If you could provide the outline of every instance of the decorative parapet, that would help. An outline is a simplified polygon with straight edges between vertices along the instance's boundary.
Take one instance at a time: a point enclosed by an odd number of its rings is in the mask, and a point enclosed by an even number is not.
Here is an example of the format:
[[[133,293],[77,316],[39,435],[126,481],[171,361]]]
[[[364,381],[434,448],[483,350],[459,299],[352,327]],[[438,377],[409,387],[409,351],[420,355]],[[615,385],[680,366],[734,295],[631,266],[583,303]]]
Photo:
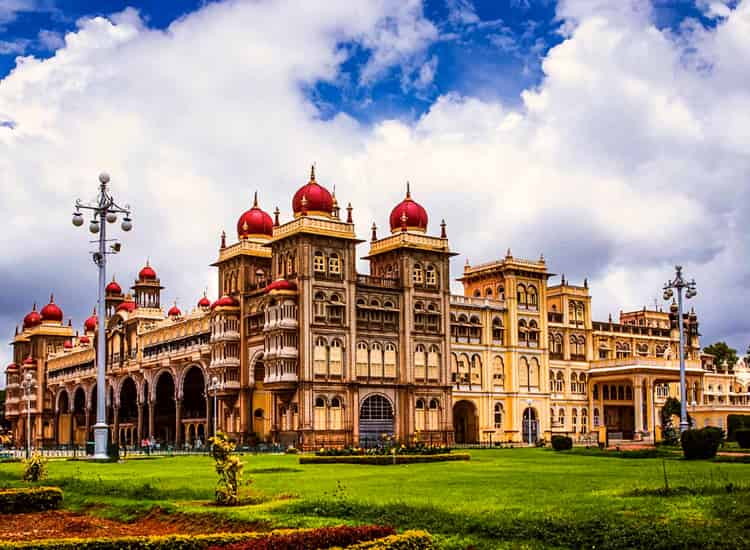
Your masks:
[[[444,253],[451,254],[448,239],[419,234],[409,231],[404,231],[395,233],[389,236],[371,243],[369,254],[366,258],[380,254],[399,248],[412,248]]]
[[[243,255],[270,258],[272,253],[270,249],[266,245],[266,241],[251,239],[242,239],[234,244],[219,250],[219,257],[215,265],[234,257]]]
[[[354,240],[358,240],[355,233],[354,224],[331,219],[325,219],[314,216],[301,216],[289,222],[273,229],[273,236],[270,242],[274,242],[285,238],[291,235],[299,233],[307,233],[319,235],[324,235]],[[271,254],[270,248],[268,254],[269,258]]]

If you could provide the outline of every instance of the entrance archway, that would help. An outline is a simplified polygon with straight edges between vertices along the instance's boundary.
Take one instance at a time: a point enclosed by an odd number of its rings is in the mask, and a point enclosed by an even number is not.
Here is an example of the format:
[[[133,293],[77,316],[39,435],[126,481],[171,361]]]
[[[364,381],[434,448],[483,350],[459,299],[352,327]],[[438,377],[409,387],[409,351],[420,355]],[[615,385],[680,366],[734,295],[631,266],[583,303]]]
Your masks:
[[[72,443],[72,415],[71,415],[69,395],[67,390],[63,389],[58,397],[57,430],[56,439],[57,444],[63,445]]]
[[[465,400],[461,400],[454,405],[453,412],[455,439],[456,444],[470,444],[478,442],[478,432],[477,409],[473,402]]]
[[[80,386],[74,391],[73,406],[73,415],[72,419],[73,429],[73,443],[77,445],[85,445],[88,436],[86,422],[86,397],[85,390]]]
[[[536,410],[532,408],[528,407],[523,411],[522,430],[523,443],[534,443],[538,440],[539,424]]]
[[[120,389],[119,428],[120,433],[118,437],[121,444],[132,445],[136,443],[138,418],[137,389],[135,382],[132,378],[128,377],[123,382]]]
[[[189,368],[184,378],[183,385],[183,393],[181,419],[189,428],[185,434],[183,441],[193,446],[198,435],[195,428],[196,421],[206,422],[206,412],[205,381],[203,372],[197,365]]]
[[[384,435],[392,436],[394,432],[394,417],[392,405],[388,399],[381,395],[376,394],[368,397],[361,403],[359,418],[359,429],[360,443],[362,446],[373,445]]]
[[[159,444],[173,443],[175,439],[176,410],[175,405],[175,386],[172,374],[166,371],[161,373],[156,382],[155,391],[154,422],[154,436]]]

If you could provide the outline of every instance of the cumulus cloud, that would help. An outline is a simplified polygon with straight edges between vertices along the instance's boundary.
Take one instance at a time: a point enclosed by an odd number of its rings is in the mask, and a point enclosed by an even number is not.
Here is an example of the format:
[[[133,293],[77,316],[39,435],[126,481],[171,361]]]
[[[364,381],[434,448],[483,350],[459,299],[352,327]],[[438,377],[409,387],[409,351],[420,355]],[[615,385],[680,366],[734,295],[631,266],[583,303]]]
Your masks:
[[[309,162],[317,162],[320,182],[335,187],[341,204],[351,201],[361,237],[374,220],[384,234],[389,209],[403,196],[404,182],[411,179],[414,197],[428,207],[433,233],[444,216],[453,248],[465,254],[454,261],[456,275],[467,255],[473,263],[500,257],[509,246],[517,256],[546,257],[551,270],[578,281],[588,275],[597,316],[650,304],[677,261],[699,282],[697,305],[705,339],[726,338],[743,349],[750,340],[746,291],[750,276],[746,222],[750,215],[750,84],[750,5],[741,2],[711,30],[690,22],[680,35],[655,28],[641,2],[623,3],[571,0],[560,3],[558,17],[565,22],[566,39],[545,55],[541,84],[522,93],[522,106],[512,109],[498,101],[448,94],[437,99],[426,114],[414,122],[386,119],[367,127],[342,114],[324,119],[304,91],[320,81],[336,83],[353,44],[370,52],[361,73],[363,86],[391,71],[404,71],[419,81],[437,33],[417,1],[340,2],[311,5],[295,2],[231,2],[209,5],[160,31],[149,28],[133,9],[113,17],[84,19],[50,59],[20,58],[17,68],[0,83],[0,120],[13,120],[13,129],[0,124],[0,203],[5,226],[2,236],[0,324],[8,333],[35,299],[43,302],[49,289],[78,325],[94,303],[95,269],[86,257],[89,235],[68,225],[73,198],[92,198],[100,170],[110,171],[114,195],[134,207],[135,228],[109,267],[126,286],[148,256],[166,285],[164,304],[178,297],[183,310],[193,305],[206,285],[215,296],[215,273],[208,265],[216,256],[220,230],[232,227],[258,188],[262,207],[271,210],[277,203],[288,220],[292,193],[305,181]]]

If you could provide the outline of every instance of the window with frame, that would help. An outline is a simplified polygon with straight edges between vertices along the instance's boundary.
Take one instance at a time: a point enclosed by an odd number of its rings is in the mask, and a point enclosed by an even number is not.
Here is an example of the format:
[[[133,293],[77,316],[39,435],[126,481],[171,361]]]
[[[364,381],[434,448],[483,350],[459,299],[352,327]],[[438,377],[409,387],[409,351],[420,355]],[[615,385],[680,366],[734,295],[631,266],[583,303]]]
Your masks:
[[[392,343],[385,343],[384,360],[384,374],[385,378],[392,379],[396,379],[396,373],[397,357],[396,346]]]
[[[496,354],[493,359],[493,385],[497,387],[504,387],[504,363],[502,357]]]
[[[366,342],[361,341],[357,343],[355,355],[356,374],[358,378],[367,378],[369,375],[369,350]]]
[[[315,251],[313,258],[313,269],[315,273],[325,273],[326,269],[326,265],[325,258],[324,254],[320,251]]]
[[[536,287],[532,285],[529,285],[526,290],[527,298],[527,305],[529,309],[538,309],[538,296]]]
[[[493,343],[496,344],[503,345],[504,341],[504,329],[502,321],[499,317],[493,318],[492,333]]]
[[[332,254],[329,258],[329,274],[334,275],[340,275],[342,271],[341,266],[341,260],[338,254]]]
[[[426,267],[425,275],[426,285],[432,287],[436,287],[438,282],[437,273],[436,267],[430,264]]]
[[[314,418],[314,422],[315,428],[319,430],[323,430],[327,429],[327,425],[326,418],[327,414],[326,399],[320,396],[315,398]]]
[[[415,407],[415,429],[418,431],[424,431],[426,426],[425,401],[421,398],[416,400]]]
[[[437,430],[439,427],[439,401],[433,398],[429,402],[429,406],[427,418],[427,430]]]
[[[327,376],[327,367],[328,351],[326,339],[320,337],[316,339],[314,351],[314,376]]]
[[[339,430],[343,429],[343,409],[341,401],[339,397],[333,397],[330,402],[329,413],[330,424],[329,429],[335,430]]]
[[[336,339],[332,341],[329,351],[329,374],[332,376],[338,377],[342,376],[343,360],[343,355],[342,344],[340,340]]]
[[[427,358],[428,378],[430,380],[435,381],[439,379],[439,371],[440,357],[439,348],[435,345],[431,345],[429,351]]]
[[[426,380],[426,352],[424,346],[420,344],[415,347],[414,357],[415,379],[422,381]]]
[[[371,344],[370,355],[370,376],[376,378],[383,378],[383,355],[382,348],[381,344],[376,342]]]
[[[495,429],[502,429],[503,407],[502,403],[496,403],[494,406],[494,425]]]
[[[422,265],[418,263],[414,265],[413,272],[413,284],[420,285],[424,284],[424,271]]]

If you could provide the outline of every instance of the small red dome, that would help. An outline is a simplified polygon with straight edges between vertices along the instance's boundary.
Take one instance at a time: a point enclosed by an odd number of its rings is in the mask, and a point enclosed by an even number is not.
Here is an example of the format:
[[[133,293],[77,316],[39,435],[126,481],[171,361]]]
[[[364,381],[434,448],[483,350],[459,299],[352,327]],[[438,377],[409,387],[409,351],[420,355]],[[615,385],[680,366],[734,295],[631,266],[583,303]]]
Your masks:
[[[72,349],[73,345],[71,341],[70,340],[66,340],[63,345],[64,349]]]
[[[293,292],[297,290],[297,285],[292,281],[287,280],[282,278],[274,281],[265,287],[264,292],[279,291],[291,291]]]
[[[54,297],[52,294],[50,297],[50,301],[47,305],[42,308],[40,313],[43,321],[63,322],[63,313],[60,307],[54,303]]]
[[[12,371],[16,371],[18,370],[18,366],[14,363],[10,363],[6,368],[6,372]]]
[[[33,365],[35,364],[35,360],[30,356],[23,361],[24,366],[25,365]]]
[[[122,294],[122,290],[119,284],[115,281],[114,276],[112,280],[105,288],[106,294],[111,295],[118,295]]]
[[[224,296],[220,298],[211,305],[212,309],[218,307],[235,307],[239,306],[238,301],[234,298],[225,294]]]
[[[200,308],[207,308],[211,306],[211,302],[210,301],[204,293],[204,296],[198,301],[197,306]]]
[[[151,267],[147,259],[146,265],[140,270],[139,275],[139,280],[155,280],[157,277],[155,270]]]
[[[295,216],[300,215],[304,209],[307,213],[330,215],[333,209],[333,198],[330,192],[316,182],[315,178],[314,165],[311,169],[310,181],[296,192],[292,201],[292,205]],[[303,196],[305,200],[305,204],[303,209]]]
[[[24,317],[23,324],[23,329],[31,328],[38,325],[42,323],[42,319],[36,308],[36,304],[34,304],[31,312],[30,312]]]
[[[98,319],[97,318],[96,312],[94,309],[91,316],[85,320],[84,324],[84,328],[86,332],[92,332],[96,330],[97,326]]]
[[[131,300],[130,300],[122,302],[117,308],[116,311],[125,311],[129,313],[132,313],[136,308],[137,307],[135,302]]]
[[[87,336],[84,335],[79,338],[79,343],[83,344],[87,344],[90,343],[90,340],[88,336]]]
[[[407,185],[407,190],[405,199],[394,208],[391,213],[389,219],[392,232],[401,231],[404,227],[408,230],[416,230],[422,232],[426,231],[428,222],[428,216],[426,210],[419,204],[412,200],[408,184]]]
[[[178,317],[182,315],[180,310],[175,304],[169,309],[168,314],[169,317]]]
[[[256,192],[252,208],[241,215],[237,223],[237,231],[239,239],[258,237],[270,237],[273,233],[273,221],[270,215],[258,207],[257,192]]]

